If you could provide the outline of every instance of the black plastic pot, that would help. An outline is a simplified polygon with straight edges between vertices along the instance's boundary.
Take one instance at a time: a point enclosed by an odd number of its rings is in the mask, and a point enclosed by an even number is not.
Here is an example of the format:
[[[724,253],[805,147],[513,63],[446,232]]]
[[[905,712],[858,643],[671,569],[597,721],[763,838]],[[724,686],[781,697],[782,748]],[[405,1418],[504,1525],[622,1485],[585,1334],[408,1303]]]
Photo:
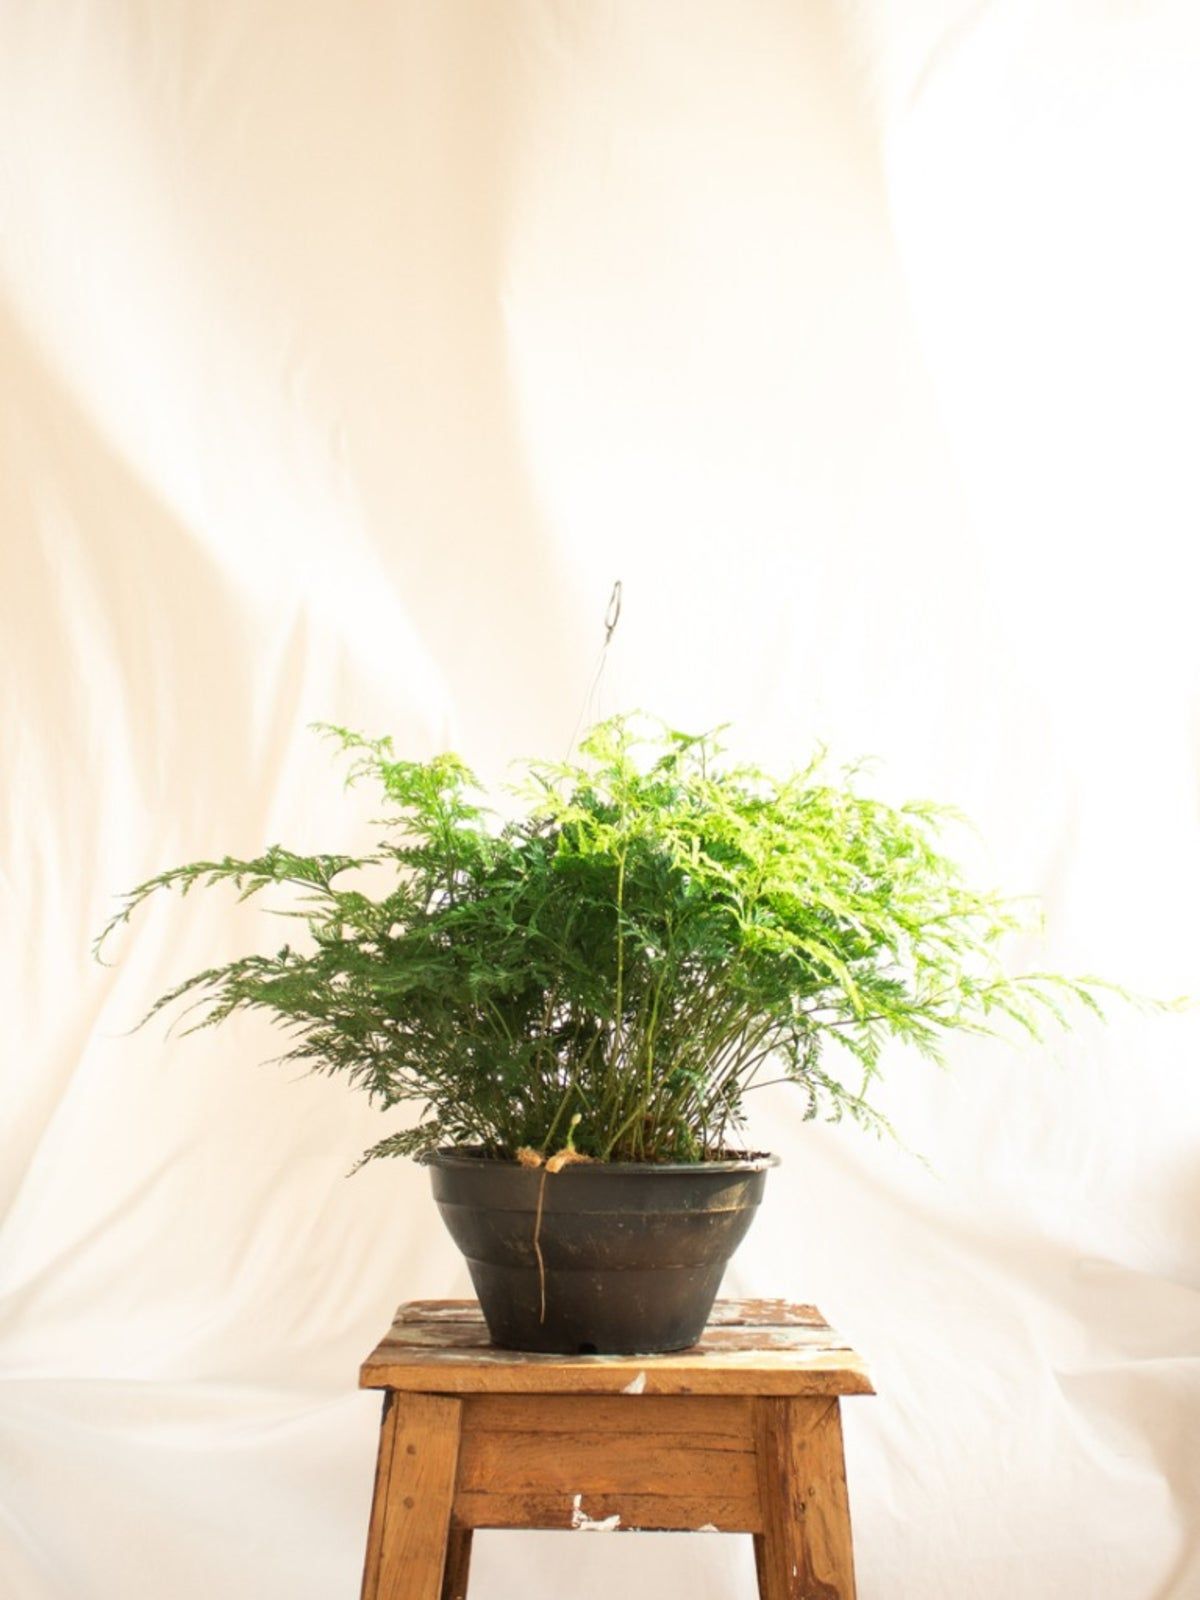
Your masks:
[[[461,1149],[444,1149],[428,1155],[435,1201],[456,1243],[464,1253],[492,1340],[503,1348],[562,1353],[653,1353],[689,1347],[701,1336],[728,1261],[750,1225],[762,1196],[767,1169],[779,1162],[771,1154],[695,1165],[604,1163],[570,1165],[553,1174]]]

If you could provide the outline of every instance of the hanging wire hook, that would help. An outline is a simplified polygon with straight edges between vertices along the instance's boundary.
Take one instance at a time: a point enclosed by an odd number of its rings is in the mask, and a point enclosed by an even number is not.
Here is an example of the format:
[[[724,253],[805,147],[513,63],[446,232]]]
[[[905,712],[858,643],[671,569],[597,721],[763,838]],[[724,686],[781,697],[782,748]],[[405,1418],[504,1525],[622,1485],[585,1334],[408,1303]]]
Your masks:
[[[568,759],[575,746],[583,720],[596,697],[606,662],[609,647],[621,615],[623,584],[618,578],[613,584],[604,618],[604,637],[591,683],[580,710],[564,759]]]
[[[622,598],[622,583],[620,579],[614,581],[604,621],[605,629],[604,649],[608,647],[620,617]]]

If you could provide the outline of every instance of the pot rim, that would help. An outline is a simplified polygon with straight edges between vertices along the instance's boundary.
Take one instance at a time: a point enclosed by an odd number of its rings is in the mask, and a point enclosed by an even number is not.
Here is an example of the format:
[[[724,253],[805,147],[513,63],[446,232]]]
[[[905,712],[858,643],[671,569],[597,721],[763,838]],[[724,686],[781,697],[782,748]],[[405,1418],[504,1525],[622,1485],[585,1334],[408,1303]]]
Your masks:
[[[553,1175],[557,1180],[569,1174],[573,1177],[632,1174],[683,1174],[696,1176],[706,1173],[732,1173],[761,1171],[781,1165],[781,1156],[768,1152],[746,1152],[744,1156],[690,1163],[680,1162],[638,1162],[596,1161],[569,1163]],[[513,1159],[482,1155],[480,1146],[444,1146],[420,1153],[416,1158],[422,1165],[478,1171],[485,1168],[536,1173],[542,1168],[526,1167]]]

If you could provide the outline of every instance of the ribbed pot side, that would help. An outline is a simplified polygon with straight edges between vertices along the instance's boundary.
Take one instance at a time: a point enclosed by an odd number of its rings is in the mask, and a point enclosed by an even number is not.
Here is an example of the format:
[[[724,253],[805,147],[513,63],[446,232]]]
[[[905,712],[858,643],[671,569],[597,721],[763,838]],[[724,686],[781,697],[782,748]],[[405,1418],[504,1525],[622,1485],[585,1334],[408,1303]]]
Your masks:
[[[555,1353],[644,1354],[687,1348],[702,1334],[728,1261],[753,1221],[773,1155],[693,1165],[575,1164],[553,1174],[462,1150],[446,1149],[427,1155],[434,1197],[450,1233],[465,1256],[493,1343],[504,1348]]]

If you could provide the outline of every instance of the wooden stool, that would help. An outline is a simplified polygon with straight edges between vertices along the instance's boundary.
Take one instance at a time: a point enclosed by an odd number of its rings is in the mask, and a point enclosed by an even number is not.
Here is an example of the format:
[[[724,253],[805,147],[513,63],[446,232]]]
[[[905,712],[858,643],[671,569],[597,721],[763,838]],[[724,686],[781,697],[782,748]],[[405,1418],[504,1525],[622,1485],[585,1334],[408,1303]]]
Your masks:
[[[386,1390],[362,1593],[363,1600],[465,1600],[472,1536],[476,1529],[672,1530],[753,1534],[761,1600],[852,1600],[855,1588],[838,1396],[873,1392],[865,1366],[812,1307],[774,1301],[718,1302],[701,1342],[687,1351],[657,1356],[564,1356],[504,1351],[492,1346],[474,1301],[425,1301],[402,1306],[388,1335],[362,1367],[360,1386]]]

